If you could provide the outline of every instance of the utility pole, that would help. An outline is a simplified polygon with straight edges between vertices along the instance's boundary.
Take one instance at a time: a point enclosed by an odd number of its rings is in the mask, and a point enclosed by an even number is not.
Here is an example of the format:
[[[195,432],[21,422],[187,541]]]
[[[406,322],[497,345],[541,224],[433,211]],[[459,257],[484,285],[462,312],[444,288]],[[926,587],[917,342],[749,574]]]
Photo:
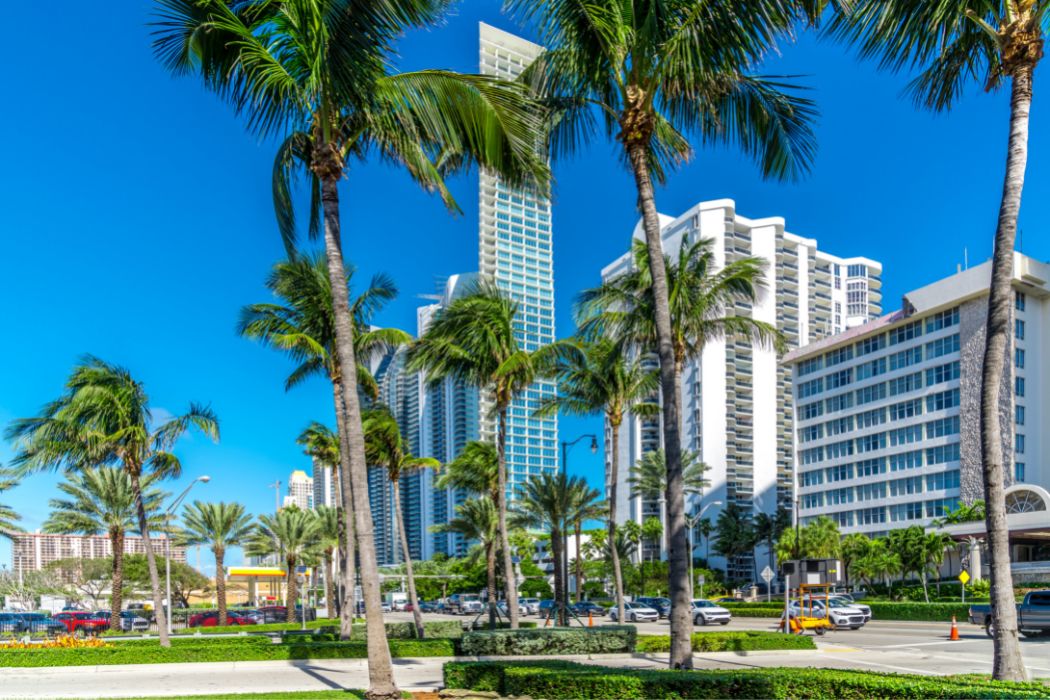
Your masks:
[[[275,513],[279,512],[280,506],[280,494],[281,482],[282,481],[278,480],[268,486],[268,488],[275,488]]]

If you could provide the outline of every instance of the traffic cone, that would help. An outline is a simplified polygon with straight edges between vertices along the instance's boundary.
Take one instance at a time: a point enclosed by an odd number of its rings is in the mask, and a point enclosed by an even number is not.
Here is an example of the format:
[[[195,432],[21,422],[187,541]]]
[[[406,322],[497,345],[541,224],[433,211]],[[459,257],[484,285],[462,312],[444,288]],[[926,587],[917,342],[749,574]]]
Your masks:
[[[594,626],[592,613],[589,609],[588,614],[588,624],[589,628]]]
[[[551,620],[551,616],[552,615],[548,614],[545,620],[544,627],[546,627],[550,626]]]
[[[949,638],[949,640],[956,641],[960,640],[960,638],[955,614],[954,616],[953,614]]]

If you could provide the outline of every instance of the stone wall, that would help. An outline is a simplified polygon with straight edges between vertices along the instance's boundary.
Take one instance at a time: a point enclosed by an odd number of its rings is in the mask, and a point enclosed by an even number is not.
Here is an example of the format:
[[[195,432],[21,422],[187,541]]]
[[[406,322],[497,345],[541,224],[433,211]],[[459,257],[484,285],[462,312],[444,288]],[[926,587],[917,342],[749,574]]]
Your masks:
[[[960,421],[961,425],[960,446],[961,459],[960,470],[960,499],[967,504],[984,497],[980,425],[981,387],[982,368],[985,343],[988,296],[962,303],[960,310]],[[1013,339],[1011,335],[1006,351],[1004,375],[1000,393],[1000,413],[1005,487],[1013,484],[1013,439],[1014,432]]]

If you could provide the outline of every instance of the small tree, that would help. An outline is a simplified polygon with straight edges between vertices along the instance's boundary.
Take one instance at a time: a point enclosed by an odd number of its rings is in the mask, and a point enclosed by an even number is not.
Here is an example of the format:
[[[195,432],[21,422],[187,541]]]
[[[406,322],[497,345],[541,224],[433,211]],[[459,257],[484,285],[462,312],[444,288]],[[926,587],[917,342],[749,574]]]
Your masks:
[[[263,515],[259,517],[257,527],[246,548],[247,554],[259,556],[277,555],[278,559],[284,563],[286,570],[286,622],[294,622],[298,588],[296,568],[302,558],[309,555],[317,540],[317,522],[312,512],[303,511],[293,505],[282,509],[273,515]]]
[[[178,539],[184,546],[203,545],[209,546],[215,557],[215,584],[218,612],[218,626],[226,626],[227,620],[226,580],[224,559],[227,548],[239,545],[253,532],[251,517],[240,503],[206,503],[196,500],[192,505],[185,507],[183,514],[183,528]]]

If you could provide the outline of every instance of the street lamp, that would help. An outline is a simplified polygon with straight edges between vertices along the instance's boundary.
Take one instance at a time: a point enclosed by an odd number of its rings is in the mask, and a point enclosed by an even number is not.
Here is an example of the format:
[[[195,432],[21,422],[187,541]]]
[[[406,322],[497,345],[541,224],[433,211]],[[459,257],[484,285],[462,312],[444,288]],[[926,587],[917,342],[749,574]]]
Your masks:
[[[571,441],[561,441],[562,463],[562,473],[567,479],[567,456],[570,448],[586,438],[591,438],[590,450],[592,454],[596,454],[598,450],[598,443],[596,434],[584,434]],[[568,586],[569,581],[568,568],[568,558],[567,554],[568,542],[568,532],[563,532],[562,565],[561,564],[563,584],[562,585],[566,603],[569,597]],[[580,597],[580,591],[577,591],[577,596]],[[577,558],[581,554],[577,552]],[[565,616],[567,624],[567,613]]]
[[[689,542],[690,546],[689,555],[689,578],[691,586],[693,581],[693,565],[695,545],[694,542],[694,534],[695,528],[708,508],[718,505],[722,505],[722,500],[716,500],[710,502],[705,505],[693,516],[686,516],[687,524],[689,528]]]
[[[171,549],[170,543],[171,535],[171,529],[170,522],[174,512],[197,482],[206,483],[210,482],[210,477],[206,475],[195,478],[178,497],[173,502],[166,511],[165,518],[165,523],[167,524],[165,541],[166,543],[165,551],[166,555],[165,559],[166,577],[166,620],[168,635],[172,635],[172,612],[171,589],[170,571]]]

